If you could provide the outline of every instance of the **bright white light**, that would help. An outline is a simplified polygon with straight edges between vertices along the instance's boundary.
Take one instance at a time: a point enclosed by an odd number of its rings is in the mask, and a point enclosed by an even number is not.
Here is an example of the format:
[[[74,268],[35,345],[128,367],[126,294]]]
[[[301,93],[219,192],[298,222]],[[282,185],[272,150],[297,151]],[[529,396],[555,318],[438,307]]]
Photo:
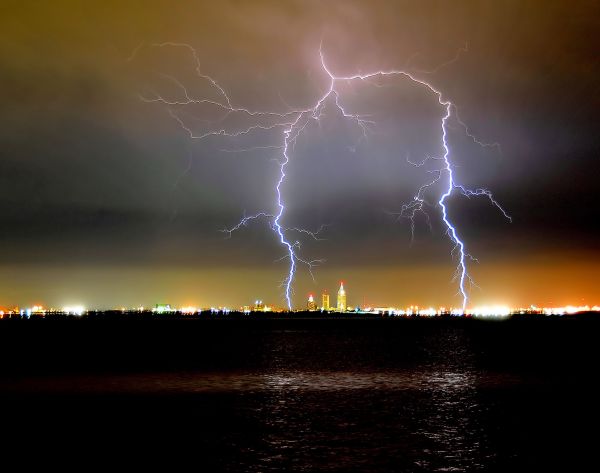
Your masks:
[[[546,315],[556,315],[575,314],[583,312],[593,311],[597,311],[600,307],[596,306],[592,307],[591,309],[589,305],[583,306],[575,306],[569,305],[564,307],[544,308],[542,312]]]
[[[418,313],[419,315],[424,316],[434,316],[436,315],[436,311],[435,309],[430,307],[431,308],[425,309],[420,309]]]
[[[504,317],[509,315],[511,311],[508,306],[497,305],[495,306],[484,306],[476,307],[468,311],[471,315],[478,316],[486,317],[491,316],[495,316]]]
[[[80,316],[85,312],[85,308],[83,306],[79,305],[77,306],[67,306],[62,308],[63,312],[69,315],[76,315]]]
[[[197,308],[195,307],[190,306],[186,307],[183,307],[178,310],[183,314],[194,314],[197,312]]]

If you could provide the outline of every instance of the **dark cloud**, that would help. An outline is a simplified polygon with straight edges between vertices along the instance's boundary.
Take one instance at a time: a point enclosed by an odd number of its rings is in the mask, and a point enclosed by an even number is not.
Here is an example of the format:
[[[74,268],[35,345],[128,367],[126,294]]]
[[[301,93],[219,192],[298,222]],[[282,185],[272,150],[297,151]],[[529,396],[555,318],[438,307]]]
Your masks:
[[[600,173],[597,111],[600,104],[597,52],[600,11],[596,2],[413,2],[363,1],[93,2],[61,1],[53,2],[5,2],[0,22],[0,99],[0,203],[3,282],[0,304],[27,303],[33,294],[43,294],[49,304],[79,294],[92,304],[152,303],[156,296],[182,299],[182,274],[198,303],[241,303],[259,293],[276,301],[286,262],[273,263],[282,253],[266,227],[258,222],[227,241],[219,230],[232,225],[243,214],[272,209],[277,150],[230,152],[241,148],[277,144],[277,133],[254,134],[238,139],[213,138],[193,143],[162,106],[139,99],[157,93],[176,98],[181,91],[170,77],[174,77],[196,95],[211,93],[195,74],[193,59],[185,49],[152,47],[153,42],[186,42],[196,47],[202,68],[226,86],[235,104],[281,111],[313,102],[327,84],[317,56],[321,39],[331,68],[343,73],[407,65],[415,70],[431,70],[453,58],[467,44],[457,61],[431,74],[420,72],[456,103],[461,117],[481,140],[500,143],[501,148],[480,148],[466,137],[458,123],[451,123],[452,154],[462,183],[490,188],[514,218],[510,225],[486,202],[456,198],[451,212],[480,264],[475,270],[488,295],[521,303],[528,302],[520,287],[531,284],[533,298],[555,290],[562,273],[574,298],[598,296],[581,281],[597,263],[598,213],[596,176]],[[367,111],[379,124],[376,134],[354,148],[360,131],[328,110],[327,118],[299,140],[283,191],[289,206],[286,223],[316,228],[326,222],[325,241],[303,241],[306,255],[328,259],[318,286],[332,286],[338,278],[355,279],[354,291],[400,304],[412,293],[423,302],[450,303],[455,288],[448,281],[453,267],[437,208],[431,208],[432,232],[421,218],[411,247],[409,224],[392,216],[430,174],[406,162],[439,153],[437,129],[440,109],[424,89],[402,80],[390,80],[375,87],[351,83],[343,88],[346,106]],[[108,275],[139,274],[153,276],[155,284],[130,283],[131,292],[115,288]],[[180,111],[199,131],[214,111],[193,107]],[[314,286],[303,271],[298,280],[298,299]],[[101,275],[78,282],[65,269]],[[530,263],[552,258],[558,263],[550,268]],[[227,117],[224,126],[239,127],[238,117]],[[515,278],[505,277],[512,266]]]

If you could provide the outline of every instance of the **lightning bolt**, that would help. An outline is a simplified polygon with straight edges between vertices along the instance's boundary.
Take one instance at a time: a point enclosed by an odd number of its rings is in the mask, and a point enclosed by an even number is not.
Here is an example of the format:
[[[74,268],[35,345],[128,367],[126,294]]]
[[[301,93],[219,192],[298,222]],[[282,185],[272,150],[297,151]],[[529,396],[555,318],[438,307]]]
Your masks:
[[[468,272],[467,261],[476,260],[466,251],[466,247],[449,215],[448,200],[455,193],[468,197],[485,197],[510,221],[510,216],[500,205],[489,190],[482,188],[470,189],[456,181],[448,137],[449,122],[454,119],[473,142],[484,147],[499,147],[496,143],[488,144],[477,139],[458,115],[456,106],[449,100],[430,82],[418,77],[417,73],[430,74],[458,59],[460,51],[455,58],[432,71],[421,71],[413,72],[403,69],[380,70],[343,76],[336,74],[328,67],[321,43],[319,50],[320,66],[328,78],[328,84],[324,92],[310,105],[304,108],[292,108],[284,113],[257,110],[236,106],[225,90],[218,81],[202,72],[199,57],[195,49],[187,43],[166,42],[150,45],[157,48],[170,47],[187,49],[195,63],[195,71],[198,77],[207,83],[214,92],[214,98],[194,98],[180,81],[170,76],[163,76],[174,84],[181,92],[181,97],[177,99],[166,98],[154,91],[152,96],[141,96],[142,101],[167,105],[169,114],[193,140],[202,140],[214,136],[238,138],[257,133],[279,130],[282,141],[278,144],[245,148],[225,149],[221,151],[232,153],[271,149],[281,151],[278,160],[279,176],[275,184],[275,212],[261,211],[242,218],[235,226],[223,230],[230,238],[232,233],[257,220],[266,219],[286,253],[278,260],[289,259],[288,271],[282,283],[285,298],[288,308],[292,309],[293,282],[299,264],[306,265],[314,280],[312,269],[325,260],[307,260],[299,254],[300,242],[289,237],[292,232],[306,234],[319,241],[319,233],[325,229],[326,225],[313,232],[297,227],[287,227],[282,224],[286,209],[282,192],[287,176],[286,170],[297,142],[311,124],[320,121],[328,104],[334,105],[342,117],[355,124],[360,133],[360,139],[350,149],[355,149],[361,142],[366,141],[376,123],[366,116],[348,111],[343,104],[337,84],[359,81],[378,87],[377,79],[389,77],[403,78],[423,88],[435,98],[442,111],[439,125],[441,157],[428,157],[419,162],[407,161],[418,168],[431,160],[439,161],[441,167],[429,171],[434,177],[420,187],[410,203],[404,204],[397,215],[408,218],[411,222],[411,234],[414,239],[415,217],[419,212],[425,215],[430,226],[429,215],[424,207],[432,205],[426,201],[425,193],[438,183],[443,183],[443,191],[437,201],[448,237],[454,245],[451,254],[457,255],[456,278],[464,312],[468,299],[467,284],[474,284]],[[197,134],[183,117],[180,109],[188,104],[208,107],[222,114],[216,121],[205,121],[205,128]],[[233,115],[243,116],[250,120],[249,125],[236,129],[227,129],[226,120]]]

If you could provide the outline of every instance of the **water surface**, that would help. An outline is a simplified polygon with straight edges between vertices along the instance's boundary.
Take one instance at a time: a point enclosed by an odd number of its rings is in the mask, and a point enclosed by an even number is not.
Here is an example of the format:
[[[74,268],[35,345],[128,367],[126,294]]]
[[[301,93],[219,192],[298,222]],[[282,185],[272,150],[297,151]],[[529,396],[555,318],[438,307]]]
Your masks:
[[[0,323],[1,352],[4,361],[0,378],[0,400],[4,409],[2,442],[7,452],[38,451],[53,452],[46,461],[66,465],[79,457],[138,468],[150,464],[176,470],[191,463],[199,471],[479,471],[540,470],[550,467],[576,468],[593,459],[593,438],[586,430],[597,426],[596,380],[598,363],[595,345],[600,324],[592,320],[556,320],[485,322],[470,320],[374,320],[90,321]]]

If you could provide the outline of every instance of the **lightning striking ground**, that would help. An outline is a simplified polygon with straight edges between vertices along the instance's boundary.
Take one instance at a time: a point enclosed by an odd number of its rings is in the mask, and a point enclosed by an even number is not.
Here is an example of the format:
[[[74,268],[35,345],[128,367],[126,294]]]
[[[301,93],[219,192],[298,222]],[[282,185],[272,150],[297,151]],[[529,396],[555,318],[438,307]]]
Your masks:
[[[459,117],[455,105],[442,94],[432,83],[418,77],[415,72],[400,69],[382,70],[345,76],[336,75],[328,66],[322,48],[319,49],[320,66],[328,78],[328,86],[312,105],[302,108],[293,108],[283,113],[257,110],[235,106],[224,88],[213,78],[202,72],[198,55],[193,47],[184,43],[167,42],[151,45],[155,47],[171,47],[187,49],[194,59],[196,76],[208,83],[215,93],[216,98],[195,98],[191,96],[185,86],[175,78],[166,76],[181,92],[183,98],[175,100],[164,97],[156,93],[151,97],[141,96],[142,100],[167,105],[169,114],[192,139],[202,140],[212,136],[235,138],[259,132],[280,130],[281,142],[276,145],[260,146],[222,151],[231,152],[244,152],[257,150],[276,149],[282,151],[278,161],[279,175],[274,187],[275,197],[274,212],[261,211],[249,216],[245,216],[233,227],[223,230],[228,236],[255,220],[266,219],[286,253],[281,259],[289,259],[288,271],[282,283],[285,298],[288,308],[292,308],[293,281],[299,264],[306,265],[314,280],[312,269],[324,260],[308,260],[299,256],[300,242],[289,238],[289,233],[296,232],[307,234],[318,241],[320,232],[325,229],[326,225],[314,232],[301,228],[284,226],[282,222],[286,209],[281,189],[287,178],[287,166],[291,160],[295,144],[311,123],[320,121],[327,103],[334,104],[342,117],[354,123],[360,132],[360,137],[353,149],[368,138],[369,133],[376,124],[366,116],[348,112],[344,106],[336,84],[358,81],[377,86],[374,82],[377,78],[392,77],[404,78],[423,88],[434,97],[442,110],[440,121],[440,143],[441,157],[427,157],[419,163],[410,162],[413,166],[422,167],[429,159],[440,161],[441,167],[430,171],[434,177],[419,188],[412,201],[402,206],[399,216],[408,218],[411,222],[411,233],[414,237],[416,213],[423,213],[430,224],[429,215],[426,210],[425,192],[438,183],[443,183],[443,191],[437,201],[448,237],[454,245],[452,252],[458,259],[455,276],[458,281],[458,290],[464,311],[468,300],[468,284],[474,284],[468,272],[467,262],[474,259],[467,251],[459,232],[449,216],[448,199],[455,193],[468,197],[485,197],[510,221],[510,216],[500,205],[489,190],[482,188],[470,189],[456,181],[448,137],[449,120],[454,119],[473,142],[479,145],[497,147],[497,143],[487,144],[478,140]],[[223,116],[215,122],[209,122],[205,130],[196,134],[178,111],[181,107],[193,104],[213,107],[222,112]],[[251,121],[247,126],[230,131],[223,124],[228,117],[235,114],[243,115]],[[425,74],[432,71],[420,71]]]

